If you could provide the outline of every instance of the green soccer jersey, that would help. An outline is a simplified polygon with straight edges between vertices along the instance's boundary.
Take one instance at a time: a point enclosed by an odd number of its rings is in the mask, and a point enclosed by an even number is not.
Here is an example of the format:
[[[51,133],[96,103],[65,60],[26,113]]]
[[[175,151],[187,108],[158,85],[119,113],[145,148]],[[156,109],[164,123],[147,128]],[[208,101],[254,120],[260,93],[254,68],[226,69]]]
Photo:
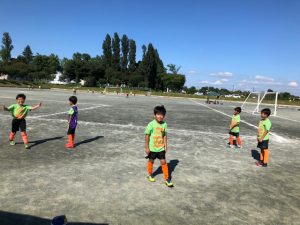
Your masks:
[[[240,116],[238,113],[237,115],[233,115],[232,118],[231,123],[231,127],[238,123],[240,123]],[[232,131],[230,132],[239,133],[240,129],[238,124],[237,126],[236,126],[230,130]]]
[[[160,152],[165,150],[164,142],[164,138],[167,134],[167,123],[165,122],[159,123],[155,120],[154,120],[150,122],[147,127],[145,133],[146,134],[150,136],[149,147],[149,148],[151,152]]]
[[[265,131],[269,131],[268,132],[264,138],[263,140],[269,140],[271,125],[272,125],[270,120],[268,118],[266,119],[263,120],[263,119],[259,122],[258,131],[258,139],[261,139]]]
[[[13,104],[8,107],[8,110],[12,112],[12,114],[13,118],[18,119],[23,119],[27,116],[28,112],[33,108],[31,106],[25,105]]]

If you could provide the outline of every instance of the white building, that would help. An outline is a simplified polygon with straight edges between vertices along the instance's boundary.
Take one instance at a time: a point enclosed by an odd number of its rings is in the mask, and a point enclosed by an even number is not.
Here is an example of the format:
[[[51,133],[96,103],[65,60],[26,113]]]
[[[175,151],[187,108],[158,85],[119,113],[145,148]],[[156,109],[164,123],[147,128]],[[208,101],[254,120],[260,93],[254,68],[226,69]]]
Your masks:
[[[62,73],[58,71],[57,72],[56,74],[53,74],[55,77],[53,81],[50,81],[51,84],[68,84],[68,82],[62,81],[60,81],[60,79],[62,75]]]
[[[9,79],[9,75],[7,74],[2,74],[1,72],[0,76],[0,80],[8,80]]]

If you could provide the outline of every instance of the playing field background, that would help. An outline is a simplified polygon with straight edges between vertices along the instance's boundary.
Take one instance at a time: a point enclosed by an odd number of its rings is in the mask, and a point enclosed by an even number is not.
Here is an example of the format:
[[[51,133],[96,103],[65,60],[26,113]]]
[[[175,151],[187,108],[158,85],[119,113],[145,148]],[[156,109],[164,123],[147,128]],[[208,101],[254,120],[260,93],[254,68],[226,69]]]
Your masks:
[[[278,111],[279,117],[271,117],[273,126],[270,144],[270,163],[268,168],[256,168],[254,159],[257,155],[256,142],[256,132],[259,116],[242,113],[241,135],[244,147],[240,149],[227,149],[228,129],[233,109],[241,103],[226,102],[222,105],[207,105],[204,100],[147,96],[126,97],[121,95],[78,92],[79,123],[76,135],[77,148],[70,150],[63,148],[66,141],[68,101],[71,91],[53,90],[33,90],[0,88],[0,104],[8,105],[14,103],[16,94],[21,92],[27,95],[26,103],[32,105],[43,102],[42,108],[30,113],[27,119],[28,134],[31,148],[28,152],[21,144],[9,147],[8,138],[12,116],[7,112],[0,112],[0,225],[17,224],[49,224],[49,218],[61,214],[66,214],[71,224],[215,224],[300,224],[300,154],[299,150],[300,138],[300,112],[295,108],[285,108]],[[158,169],[155,183],[149,183],[146,178],[146,162],[144,150],[144,131],[146,126],[153,118],[153,107],[162,104],[167,108],[166,120],[169,129],[168,136],[170,152],[166,155],[175,188],[169,189],[164,185],[161,171]],[[18,133],[16,142],[21,143],[21,139]],[[159,163],[155,162],[155,168],[159,168]],[[22,223],[16,223],[16,219]]]

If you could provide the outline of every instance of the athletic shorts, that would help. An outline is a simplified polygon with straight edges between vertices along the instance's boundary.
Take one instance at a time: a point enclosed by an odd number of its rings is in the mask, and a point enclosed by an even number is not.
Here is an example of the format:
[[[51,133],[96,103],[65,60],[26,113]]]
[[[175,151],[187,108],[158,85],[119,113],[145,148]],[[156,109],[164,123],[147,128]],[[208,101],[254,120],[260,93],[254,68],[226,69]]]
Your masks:
[[[67,134],[70,135],[71,134],[75,134],[76,126],[75,128],[71,128],[69,127]]]
[[[236,137],[239,137],[239,132],[234,132],[230,131],[229,134]]]
[[[12,132],[15,133],[20,130],[22,132],[26,132],[26,120],[24,119],[13,119],[12,122]]]
[[[258,142],[257,147],[261,149],[261,150],[266,149],[268,149],[268,146],[269,140],[263,140],[262,142]]]
[[[158,152],[154,152],[150,151],[149,156],[148,154],[149,159],[154,160],[157,158],[157,159],[162,160],[166,159],[165,154],[167,153],[164,151]]]

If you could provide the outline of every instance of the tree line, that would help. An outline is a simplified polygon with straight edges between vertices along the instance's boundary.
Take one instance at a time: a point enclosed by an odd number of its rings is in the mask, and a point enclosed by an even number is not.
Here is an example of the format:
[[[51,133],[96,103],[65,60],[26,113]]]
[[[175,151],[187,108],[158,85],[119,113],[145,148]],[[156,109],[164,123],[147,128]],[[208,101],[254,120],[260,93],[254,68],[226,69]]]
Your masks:
[[[12,58],[11,53],[14,47],[9,33],[3,33],[2,44],[0,52],[0,73],[9,75],[13,79],[40,82],[47,82],[54,79],[53,75],[58,71],[63,72],[62,80],[74,81],[78,83],[82,80],[86,80],[86,86],[115,85],[124,85],[134,87],[148,88],[156,90],[164,90],[168,89],[176,91],[182,90],[185,83],[185,75],[179,73],[180,68],[173,64],[169,64],[165,66],[159,55],[158,51],[150,42],[147,46],[142,44],[142,59],[137,62],[136,55],[137,48],[135,40],[128,38],[125,34],[121,37],[115,32],[112,37],[107,33],[102,43],[102,55],[98,55],[93,57],[86,53],[75,52],[71,58],[65,58],[61,59],[55,54],[46,55],[34,54],[28,44],[20,56]]]

